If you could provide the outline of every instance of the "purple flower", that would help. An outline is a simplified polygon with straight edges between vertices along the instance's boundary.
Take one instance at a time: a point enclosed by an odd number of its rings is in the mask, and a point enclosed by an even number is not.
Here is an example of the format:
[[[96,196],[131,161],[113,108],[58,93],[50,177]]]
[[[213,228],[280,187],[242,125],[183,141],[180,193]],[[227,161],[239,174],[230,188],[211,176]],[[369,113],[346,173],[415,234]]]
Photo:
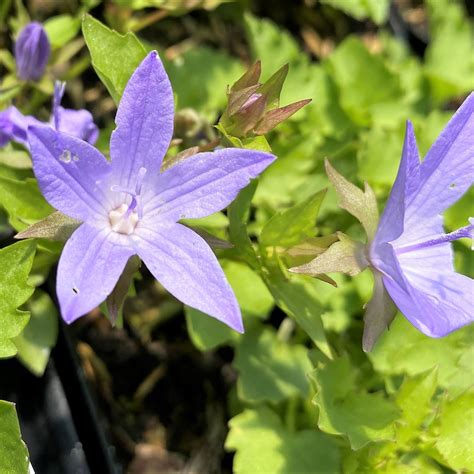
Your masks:
[[[53,102],[53,112],[49,125],[62,132],[66,133],[93,144],[96,142],[99,132],[97,127],[93,121],[92,115],[86,110],[77,110],[62,108],[60,104],[64,91],[64,84],[56,83],[55,88]],[[0,147],[6,145],[10,140],[19,143],[28,148],[27,132],[28,126],[40,126],[45,124],[32,116],[24,116],[16,107],[12,106],[0,112]]]
[[[368,238],[366,245],[338,232],[338,241],[307,264],[289,269],[293,272],[315,276],[331,272],[342,272],[353,276],[369,267],[374,275],[374,293],[366,307],[363,346],[365,351],[371,350],[377,339],[393,320],[397,307],[417,329],[430,337],[442,337],[474,320],[473,302],[474,282],[471,278],[454,272],[453,255],[450,241],[473,236],[474,228],[472,217],[469,225],[448,234],[444,232],[441,213],[457,201],[474,182],[474,92],[466,100],[450,121],[421,163],[419,157],[412,125],[408,122],[400,169],[379,224],[375,195],[367,183],[364,191],[351,184],[326,162],[327,173],[340,197],[340,206],[356,217],[364,227]]]
[[[238,331],[243,331],[240,311],[234,295],[214,254],[202,238],[177,221],[184,218],[198,218],[212,214],[227,206],[243,188],[275,159],[274,155],[250,150],[225,149],[210,153],[199,153],[160,173],[161,164],[172,137],[174,111],[172,90],[169,80],[156,52],[152,52],[143,61],[129,80],[119,106],[116,118],[117,129],[112,134],[110,146],[111,163],[101,153],[87,143],[48,127],[31,127],[28,131],[35,173],[42,191],[48,201],[61,212],[83,222],[67,242],[60,258],[57,277],[57,292],[63,318],[68,322],[72,322],[98,305],[111,293],[129,258],[137,254],[163,286],[179,300],[220,320]]]
[[[453,254],[450,242],[459,238],[472,237],[474,226],[470,224],[459,230],[448,234],[444,233],[441,213],[457,201],[472,185],[474,178],[474,92],[466,100],[450,121],[420,164],[412,123],[408,122],[400,169],[370,249],[370,259],[373,266],[382,273],[383,284],[396,305],[412,324],[425,334],[432,337],[442,337],[474,320],[473,296],[474,286],[472,278],[454,272]]]
[[[41,24],[37,22],[32,22],[25,26],[21,31],[15,44],[15,56],[17,68],[17,74],[21,79],[37,81],[41,78],[48,62],[51,50],[50,44],[47,36]]]

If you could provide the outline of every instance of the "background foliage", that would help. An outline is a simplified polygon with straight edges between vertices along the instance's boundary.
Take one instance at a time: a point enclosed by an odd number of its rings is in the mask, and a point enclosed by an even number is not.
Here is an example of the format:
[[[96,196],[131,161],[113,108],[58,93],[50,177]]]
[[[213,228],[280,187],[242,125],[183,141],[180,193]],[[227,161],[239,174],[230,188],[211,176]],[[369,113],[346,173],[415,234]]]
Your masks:
[[[199,350],[188,349],[196,360],[211,360],[218,364],[220,380],[231,374],[219,403],[225,415],[206,418],[205,425],[229,424],[214,444],[214,472],[231,468],[240,474],[315,472],[437,473],[474,471],[472,444],[474,420],[472,326],[440,340],[431,339],[416,331],[400,314],[369,355],[361,351],[363,305],[370,298],[372,281],[367,271],[352,279],[334,275],[338,289],[320,280],[288,274],[289,257],[284,251],[309,237],[330,235],[339,230],[355,237],[363,235],[354,219],[337,208],[335,196],[322,169],[325,156],[350,180],[360,184],[367,180],[376,192],[381,209],[394,180],[399,161],[406,118],[414,122],[421,153],[425,153],[464,96],[472,90],[474,81],[473,28],[462,2],[450,0],[401,1],[375,0],[329,0],[298,2],[288,8],[286,21],[264,2],[244,2],[143,0],[83,1],[66,6],[54,1],[50,10],[34,2],[3,2],[0,11],[2,30],[0,107],[14,103],[24,112],[48,120],[54,77],[68,81],[67,98],[71,106],[89,108],[102,129],[98,145],[106,154],[116,105],[132,72],[150,49],[158,49],[171,79],[177,106],[175,138],[181,139],[169,151],[170,156],[187,147],[211,142],[218,136],[214,126],[226,104],[226,86],[236,81],[250,63],[260,58],[265,79],[287,62],[291,68],[281,98],[282,105],[310,97],[314,101],[272,132],[243,146],[270,148],[279,158],[258,181],[244,190],[226,212],[191,223],[234,244],[234,248],[216,251],[241,306],[247,333],[240,335],[193,309],[181,307],[154,284],[143,269],[124,312],[123,328],[109,329],[96,313],[78,324],[78,352],[95,380],[95,387],[114,413],[131,417],[122,426],[136,445],[146,444],[181,453],[180,461],[191,459],[200,442],[184,443],[188,430],[208,440],[198,415],[179,427],[180,442],[172,439],[169,422],[156,413],[146,430],[139,413],[150,413],[150,401],[160,379],[152,368],[124,390],[121,381],[112,377],[118,362],[100,353],[87,336],[87,327],[96,327],[98,333],[115,333],[120,345],[132,342],[146,352],[163,344],[179,353],[175,340]],[[27,151],[11,143],[0,151],[0,235],[2,239],[0,289],[0,357],[15,356],[39,377],[44,371],[57,334],[58,318],[47,279],[60,253],[61,244],[40,240],[12,244],[11,235],[53,212],[38,190]],[[54,51],[47,74],[38,84],[17,81],[10,40],[30,16],[43,20]],[[446,213],[447,231],[461,227],[473,212],[471,192]],[[4,404],[0,416],[0,450],[18,436],[11,405]],[[457,269],[472,274],[472,259],[467,244],[455,244]],[[209,383],[192,378],[174,404],[186,404],[194,396],[192,385]],[[122,455],[132,469],[139,455]],[[416,48],[406,40],[411,35],[427,48]],[[173,363],[161,360],[160,364],[169,370]],[[18,447],[18,460],[26,454]],[[11,458],[0,455],[0,464]]]

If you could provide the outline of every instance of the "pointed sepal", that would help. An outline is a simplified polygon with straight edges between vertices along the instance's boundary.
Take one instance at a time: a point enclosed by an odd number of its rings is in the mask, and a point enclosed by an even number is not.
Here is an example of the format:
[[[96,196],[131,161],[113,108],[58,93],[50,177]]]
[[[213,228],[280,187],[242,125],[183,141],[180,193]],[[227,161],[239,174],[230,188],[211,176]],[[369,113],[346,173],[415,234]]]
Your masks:
[[[325,163],[325,168],[329,179],[335,188],[340,200],[339,206],[357,218],[364,228],[370,243],[374,237],[377,229],[379,216],[375,194],[367,182],[363,191],[348,181],[331,166],[330,162],[326,158]]]
[[[372,350],[378,339],[389,326],[397,313],[397,309],[393,301],[385,288],[383,281],[382,274],[374,269],[374,284],[372,297],[365,307],[363,341],[362,345],[364,352],[368,352]]]

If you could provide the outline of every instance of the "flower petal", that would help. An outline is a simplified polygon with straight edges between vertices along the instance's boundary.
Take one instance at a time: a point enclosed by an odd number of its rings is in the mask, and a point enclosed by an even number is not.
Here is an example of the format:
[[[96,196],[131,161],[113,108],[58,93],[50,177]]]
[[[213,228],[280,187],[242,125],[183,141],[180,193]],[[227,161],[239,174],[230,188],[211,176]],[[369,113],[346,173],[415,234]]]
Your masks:
[[[69,135],[57,131],[47,126],[41,127],[29,127],[28,132],[28,138],[31,149],[34,171],[43,194],[51,205],[68,216],[84,222],[93,217],[103,219],[107,211],[106,207],[107,199],[106,189],[100,185],[108,175],[111,167],[103,155],[93,147],[87,143]]]
[[[421,219],[427,219],[441,213],[459,199],[474,182],[474,93],[471,93],[449,122],[429,151],[420,167],[420,182],[416,194],[407,202],[406,219],[406,226],[414,225]]]
[[[156,51],[152,51],[142,62],[131,77],[122,96],[116,117],[117,129],[112,133],[111,144],[111,154],[116,184],[126,188],[134,188],[136,177],[140,168],[145,167],[150,174],[158,173],[163,158],[169,146],[173,131],[174,106],[173,95],[170,82]]]
[[[93,118],[90,112],[84,109],[77,110],[64,108],[59,106],[57,110],[58,124],[58,130],[76,137],[89,143],[94,144],[98,138],[99,132],[98,128],[94,123]]]
[[[62,317],[66,322],[70,323],[89,312],[101,303],[111,293],[123,270],[129,258],[135,252],[131,247],[123,243],[124,239],[119,235],[107,229],[99,229],[83,223],[74,233],[67,242],[60,258],[57,275],[57,294],[60,305]]]
[[[203,239],[194,232],[178,223],[165,226],[152,228],[137,227],[135,243],[137,253],[157,280],[172,294],[185,304],[204,312],[217,319],[239,332],[243,332],[243,328],[240,310],[233,292],[215,256]]]
[[[146,218],[152,220],[157,218],[176,221],[183,218],[197,218],[207,216],[224,208],[237,196],[238,192],[275,160],[275,156],[270,154],[251,150],[231,148],[208,153],[199,153],[177,164],[160,175],[149,188],[143,198],[144,206],[144,214]]]
[[[22,145],[28,148],[27,133],[28,127],[36,125],[41,126],[43,123],[31,116],[24,116],[16,107],[12,106],[0,112],[0,147],[6,145],[9,141],[13,141]]]
[[[403,256],[390,255],[387,250],[385,257],[383,282],[394,303],[410,322],[423,333],[431,337],[442,337],[459,328],[474,321],[474,315],[472,309],[472,296],[474,292],[474,280],[439,265],[434,255],[425,255],[423,267],[416,272],[412,270],[405,270],[406,262],[400,262]],[[446,247],[450,250],[450,244],[419,250],[420,253],[428,251],[433,253],[436,248],[440,253],[440,261],[444,262],[446,258],[446,250],[439,247]],[[431,265],[426,264],[431,261]],[[413,262],[413,267],[417,266]]]
[[[419,175],[419,170],[420,164],[418,151],[412,123],[407,120],[405,138],[400,165],[396,180],[391,191],[381,218],[374,241],[373,248],[376,248],[378,244],[392,241],[400,236],[404,230],[405,205],[408,199],[412,196],[416,189]]]

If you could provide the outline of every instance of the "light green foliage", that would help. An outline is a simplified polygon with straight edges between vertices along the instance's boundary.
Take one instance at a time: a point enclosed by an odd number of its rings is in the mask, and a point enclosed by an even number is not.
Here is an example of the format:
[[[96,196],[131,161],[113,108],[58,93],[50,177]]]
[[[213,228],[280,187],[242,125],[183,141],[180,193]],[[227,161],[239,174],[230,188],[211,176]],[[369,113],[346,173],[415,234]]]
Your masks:
[[[195,8],[201,8],[209,10],[216,8],[220,4],[230,0],[199,0],[190,2],[189,0],[115,0],[116,3],[120,5],[138,10],[149,7],[162,8],[170,11],[176,14],[180,14]]]
[[[89,15],[85,15],[83,19],[82,28],[83,34],[91,55],[92,63],[96,72],[108,90],[115,102],[118,103],[128,80],[136,68],[144,58],[147,51],[133,33],[129,33],[122,35],[110,29]]]
[[[367,393],[358,389],[356,378],[357,374],[347,357],[342,358],[329,362],[323,367],[317,369],[312,376],[316,390],[314,402],[319,409],[319,418],[318,425],[321,430],[331,434],[341,434],[347,436],[353,449],[359,449],[370,442],[394,439],[395,435],[394,421],[400,416],[396,405],[391,401],[385,398],[382,393]]]
[[[22,333],[14,339],[14,343],[18,351],[17,355],[21,362],[32,372],[39,377],[43,374],[49,359],[51,349],[56,343],[58,328],[58,312],[53,302],[47,293],[37,289],[35,295],[29,301],[27,307],[30,313],[30,320]]]
[[[396,102],[401,99],[402,92],[399,78],[387,68],[381,57],[371,54],[360,40],[354,37],[348,37],[327,60],[327,65],[340,90],[341,104],[346,113],[357,123],[361,125],[371,124],[374,111],[382,105]]]
[[[402,412],[402,421],[397,428],[397,434],[398,442],[403,443],[418,435],[418,430],[432,410],[431,402],[432,398],[435,393],[437,384],[437,367],[427,372],[410,378],[406,377],[396,396],[396,402]]]
[[[67,14],[63,14],[49,19],[43,24],[50,41],[52,48],[60,48],[76,37],[80,29],[81,24],[80,19]]]
[[[361,135],[361,145],[357,157],[359,168],[358,175],[361,180],[370,182],[371,184],[384,185],[389,190],[396,177],[401,154],[405,128],[404,123],[395,130],[383,127],[379,127],[371,129]]]
[[[24,443],[21,438],[20,428],[14,404],[6,401],[0,401],[0,471],[3,474],[28,474],[29,458],[28,451]]]
[[[377,371],[383,374],[392,375],[404,374],[413,375],[419,374],[438,366],[438,380],[441,387],[448,389],[450,394],[458,394],[474,384],[474,368],[472,363],[473,351],[471,345],[474,327],[466,327],[455,332],[444,338],[438,339],[429,338],[417,330],[402,316],[398,315],[390,327],[390,331],[384,334],[376,345],[373,352],[369,353],[369,357]]]
[[[308,335],[317,347],[328,357],[332,357],[331,349],[328,343],[321,318],[322,308],[320,303],[317,288],[317,281],[294,275],[291,279],[274,268],[271,273],[267,278],[267,285],[273,296],[278,307],[295,320],[298,324]]]
[[[259,275],[245,264],[232,261],[221,260],[225,274],[236,296],[244,318],[244,323],[247,330],[252,324],[251,318],[265,318],[273,307],[273,299]],[[186,317],[188,332],[194,344],[201,350],[208,350],[224,343],[230,343],[238,341],[238,334],[227,326],[195,309],[186,307]]]
[[[236,451],[233,470],[238,474],[278,473],[411,474],[473,471],[472,444],[474,366],[473,327],[464,328],[442,339],[430,339],[413,328],[401,314],[389,325],[394,314],[380,277],[366,271],[350,277],[339,275],[325,281],[287,271],[312,261],[340,237],[323,259],[314,261],[311,274],[329,271],[328,261],[354,275],[365,266],[361,243],[368,239],[354,216],[361,221],[370,240],[398,169],[407,118],[413,121],[421,156],[425,154],[451,116],[454,108],[473,87],[472,25],[458,0],[427,0],[415,8],[421,13],[426,4],[430,42],[424,59],[420,59],[386,27],[389,0],[321,0],[298,30],[293,23],[297,16],[288,16],[291,32],[273,21],[250,14],[245,2],[231,2],[209,15],[179,17],[188,8],[213,8],[220,0],[201,1],[145,0],[115,0],[104,9],[106,25],[86,15],[81,26],[94,69],[117,104],[129,77],[150,49],[159,49],[171,82],[179,115],[176,137],[192,130],[182,143],[173,142],[170,155],[220,137],[221,145],[270,151],[279,158],[257,179],[244,188],[228,209],[207,218],[185,221],[234,246],[213,246],[242,310],[246,332],[241,336],[223,324],[191,308],[185,308],[188,334],[194,345],[202,352],[229,345],[235,354],[229,370],[239,374],[237,388],[229,399],[232,417],[226,449]],[[0,320],[0,356],[12,356],[18,349],[18,357],[33,373],[42,374],[56,337],[57,315],[48,296],[33,289],[27,285],[44,283],[61,250],[61,243],[40,239],[33,263],[34,245],[23,241],[0,251]],[[9,71],[1,83],[0,101],[8,106],[13,97],[21,111],[45,119],[50,113],[51,76],[71,80],[66,99],[77,105],[82,97],[101,125],[100,149],[107,153],[108,138],[113,127],[106,94],[90,102],[86,95],[98,89],[88,79],[82,95],[79,76],[90,64],[78,33],[79,15],[62,14],[44,21],[53,49],[46,81],[40,84],[17,84],[13,54],[0,49],[0,64]],[[262,62],[262,83],[280,68],[281,78],[289,65],[280,106],[311,97],[314,101],[265,136],[238,139],[215,124],[226,108],[227,90],[256,59]],[[32,171],[29,154],[14,144],[0,150],[0,235],[7,238],[33,224],[26,237],[63,239],[75,225],[57,216],[36,224],[54,211],[41,196]],[[445,214],[447,231],[465,225],[474,203],[471,191]],[[454,245],[456,267],[472,276],[472,256],[468,239]],[[354,17],[367,35],[349,35],[350,20],[334,8]],[[79,12],[104,5],[100,0],[82,0]],[[16,27],[29,20],[19,2],[19,14],[10,22]],[[134,329],[152,324],[137,311]],[[9,473],[1,450],[5,445],[0,438],[0,473]],[[148,41],[143,43],[133,33],[119,34],[112,27],[123,33],[131,28]],[[235,37],[227,39],[226,27],[231,21]],[[372,329],[363,333],[364,311]],[[325,157],[330,161],[329,178],[324,169]],[[131,11],[153,5],[157,10]],[[0,404],[0,437],[4,423]],[[321,17],[329,26],[319,31]],[[179,127],[191,116],[192,125]],[[348,212],[341,212],[338,201]]]
[[[430,15],[432,39],[426,53],[426,73],[433,91],[434,98],[440,101],[445,100],[454,95],[470,92],[474,87],[474,57],[472,53],[474,29],[472,23],[463,11],[462,2],[450,0],[427,0],[428,11]]]
[[[363,20],[368,18],[372,19],[375,23],[380,24],[386,21],[389,12],[390,0],[321,0],[321,3],[326,4],[343,11],[349,15],[359,20]]]
[[[304,346],[296,344],[289,344],[278,339],[277,333],[270,329],[256,329],[247,333],[237,348],[235,366],[240,372],[237,389],[240,398],[248,402],[259,402],[263,401],[278,402],[292,396],[307,396],[309,392],[309,383],[306,376],[310,372],[312,367],[306,355],[307,351]]]
[[[314,88],[312,81],[312,74],[315,68],[310,63],[308,57],[301,53],[299,45],[289,33],[276,26],[273,22],[265,19],[259,19],[249,14],[245,14],[245,26],[253,57],[262,61],[263,68],[262,75],[264,80],[268,78],[270,74],[282,67],[285,63],[289,63],[289,70],[281,96],[280,104],[283,105],[313,96]],[[305,114],[300,112],[298,116],[302,118]]]
[[[474,422],[474,392],[470,391],[453,400],[449,400],[443,404],[439,417],[439,431],[437,431],[435,436],[436,442],[435,446],[442,456],[448,466],[457,471],[463,471],[472,472],[474,469],[474,452],[472,448],[472,442]]]
[[[260,244],[263,246],[274,246],[289,247],[298,243],[308,237],[314,235],[314,229],[316,218],[325,195],[325,191],[317,193],[300,203],[284,211],[276,213],[265,225],[262,230],[260,237]]]
[[[234,244],[235,248],[231,253],[248,263],[253,269],[258,269],[260,265],[258,258],[248,234],[247,225],[249,219],[250,207],[257,185],[256,179],[240,192],[235,200],[228,206],[229,230],[230,241]]]
[[[27,171],[4,167],[0,165],[0,205],[5,209],[9,216],[10,223],[18,230],[23,230],[31,224],[49,215],[53,210],[43,197],[38,187],[36,180],[30,177],[31,173]]]
[[[230,420],[230,432],[226,442],[226,448],[230,450],[236,450],[234,465],[234,473],[239,474],[255,474],[322,473],[332,473],[339,472],[339,454],[336,444],[327,436],[314,430],[290,431],[273,411],[264,407],[259,407],[255,409],[248,409]]]
[[[0,268],[2,268],[2,272],[0,276],[0,358],[6,357],[10,357],[16,354],[17,349],[12,339],[19,335],[25,327],[29,319],[29,313],[16,309],[20,306],[33,294],[34,289],[28,285],[27,281],[32,265],[35,252],[35,245],[27,241],[23,241],[0,250]]]
[[[228,85],[243,73],[243,67],[239,61],[219,51],[205,47],[199,47],[190,50],[178,57],[174,61],[165,63],[174,91],[178,98],[178,108],[182,109],[187,107],[194,108],[211,120],[215,120],[217,111],[222,109],[226,103],[226,96],[225,92]]]

